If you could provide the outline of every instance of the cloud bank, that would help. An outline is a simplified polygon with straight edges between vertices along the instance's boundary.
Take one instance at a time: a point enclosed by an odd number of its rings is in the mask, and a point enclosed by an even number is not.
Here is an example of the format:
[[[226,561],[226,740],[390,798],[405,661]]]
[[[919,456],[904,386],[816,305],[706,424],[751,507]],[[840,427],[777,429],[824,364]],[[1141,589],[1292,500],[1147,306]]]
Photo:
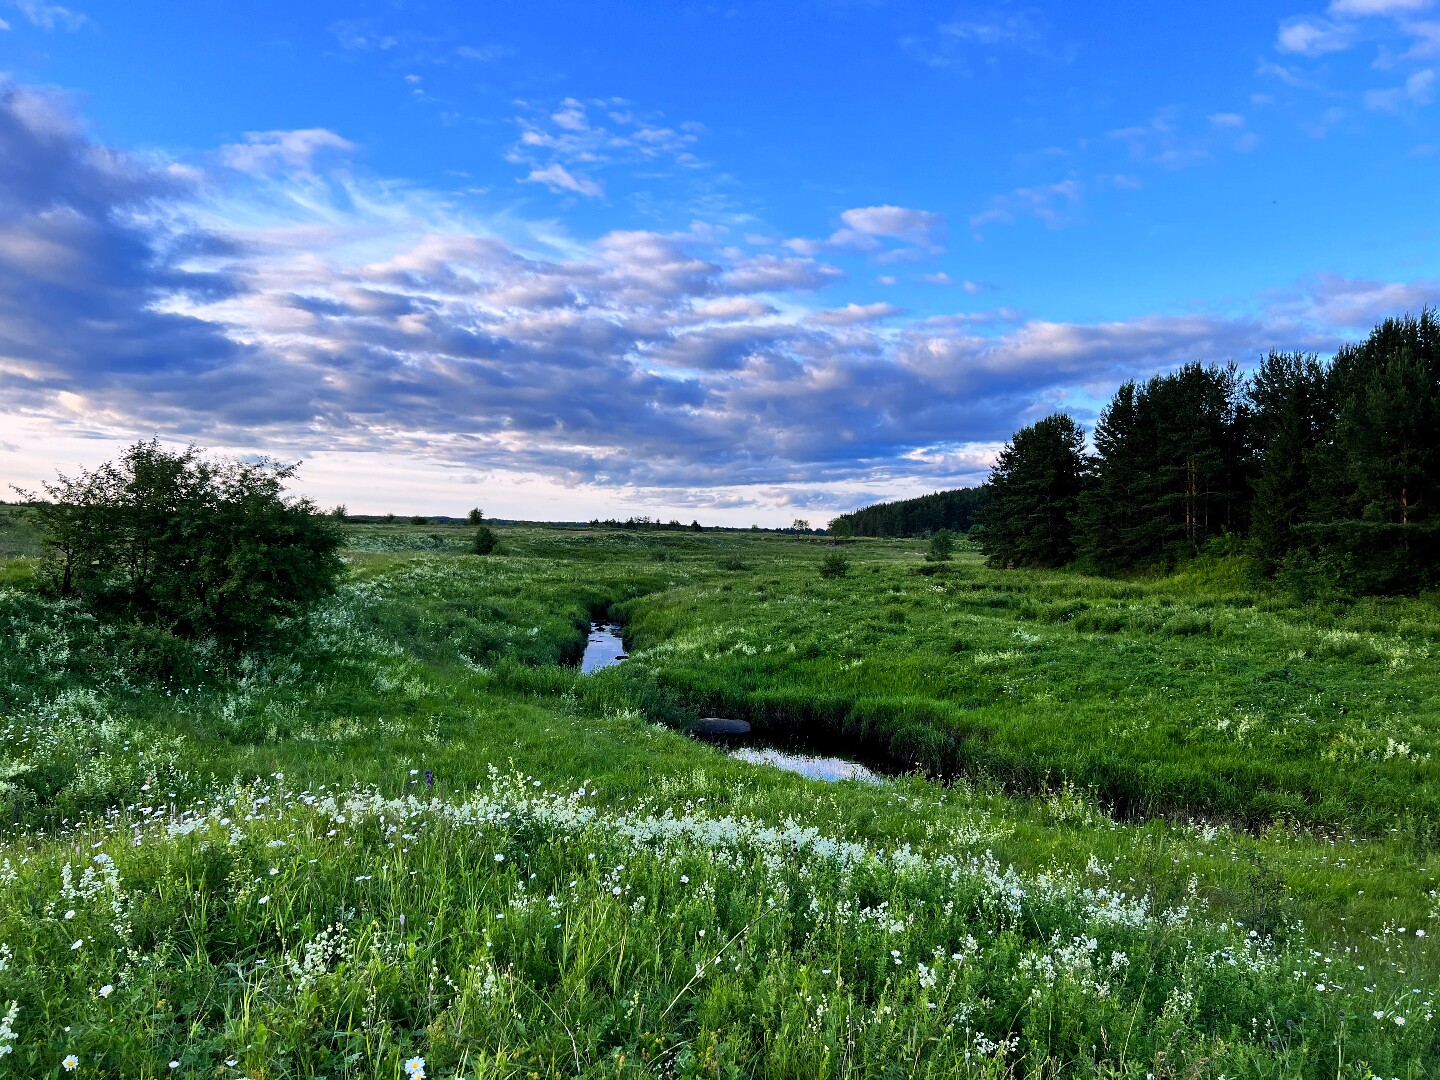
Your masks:
[[[1089,325],[1030,319],[1006,310],[917,319],[889,304],[833,297],[845,276],[816,252],[778,255],[736,243],[715,225],[678,233],[623,229],[580,241],[500,215],[488,222],[465,216],[441,196],[366,177],[344,161],[355,148],[339,134],[318,130],[255,133],[219,152],[210,170],[145,160],[94,143],[56,97],[12,86],[0,98],[0,412],[43,418],[59,432],[166,436],[296,455],[324,451],[424,456],[470,475],[507,471],[561,484],[611,487],[674,506],[823,505],[831,491],[908,481],[937,487],[981,478],[995,443],[1053,407],[1072,407],[1086,420],[1120,380],[1197,358],[1250,360],[1272,347],[1326,350],[1382,315],[1436,301],[1436,286],[1317,278],[1271,296],[1252,312],[1149,315]],[[938,245],[944,222],[921,211],[878,205],[844,212],[834,244]],[[588,111],[568,103],[549,117],[553,127],[592,136]],[[1038,211],[1021,196],[1005,212]]]

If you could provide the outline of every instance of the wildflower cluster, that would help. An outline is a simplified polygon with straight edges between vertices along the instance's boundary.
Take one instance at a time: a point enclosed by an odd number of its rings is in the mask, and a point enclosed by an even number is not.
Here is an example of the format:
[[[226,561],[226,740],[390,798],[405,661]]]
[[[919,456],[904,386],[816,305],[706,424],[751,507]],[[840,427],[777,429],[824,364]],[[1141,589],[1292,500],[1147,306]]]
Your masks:
[[[1366,993],[1378,977],[1333,960],[1317,980],[1308,951],[1216,920],[1195,896],[1171,907],[1066,873],[1022,875],[987,854],[924,855],[904,847],[879,849],[811,827],[686,810],[602,809],[583,791],[549,793],[528,776],[497,773],[488,789],[460,803],[353,788],[290,792],[281,781],[223,790],[184,812],[162,805],[69,833],[63,843],[7,846],[15,873],[0,886],[0,933],[9,962],[0,975],[0,1000],[14,1002],[0,1039],[30,1069],[68,1054],[117,1074],[172,1060],[264,1070],[282,1052],[323,1073],[345,1053],[361,1053],[376,1071],[391,1053],[411,1077],[452,1066],[468,1049],[515,1056],[548,1044],[564,1049],[578,1071],[611,1053],[644,1054],[644,1030],[667,1030],[666,1045],[703,1045],[713,1030],[751,1071],[781,1052],[815,1070],[836,1040],[876,1063],[922,1052],[939,1062],[1115,1061],[1106,1041],[1129,1028],[1132,1059],[1262,1061],[1282,1037],[1292,1062],[1318,1061],[1339,1015],[1373,1017],[1361,1031],[1348,1019],[1346,1045],[1365,1045],[1372,1061],[1422,1061],[1437,1038],[1429,994]],[[203,971],[215,1018],[197,1042],[174,1028],[162,1003],[176,998],[195,948],[218,959]],[[571,1050],[564,1004],[602,970],[607,992],[585,991],[611,1031]],[[354,1014],[354,1036],[334,1035],[334,1009]],[[81,870],[65,856],[79,844],[92,851]],[[283,1048],[259,1038],[270,1029],[288,1031]],[[60,928],[76,950],[52,947]],[[633,1026],[642,1009],[654,1029]]]

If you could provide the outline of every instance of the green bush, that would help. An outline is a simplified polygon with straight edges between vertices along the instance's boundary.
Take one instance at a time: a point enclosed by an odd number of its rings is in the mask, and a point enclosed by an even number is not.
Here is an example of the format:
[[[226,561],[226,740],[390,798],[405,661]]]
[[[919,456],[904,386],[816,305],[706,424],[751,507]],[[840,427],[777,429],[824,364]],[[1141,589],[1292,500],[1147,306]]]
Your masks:
[[[480,526],[476,532],[472,544],[472,552],[477,555],[488,555],[494,553],[498,543],[495,533],[488,526]]]
[[[826,555],[822,560],[820,566],[820,573],[823,578],[834,579],[845,577],[848,573],[850,568],[850,559],[842,552],[833,552]]]
[[[116,462],[44,485],[48,498],[32,510],[45,538],[44,578],[58,595],[75,598],[97,614],[156,627],[185,638],[211,637],[236,645],[270,634],[284,618],[299,614],[333,591],[342,569],[340,531],[307,499],[286,498],[282,489],[298,468],[264,460],[257,463],[205,460],[196,447],[170,453],[153,440],[129,447]]]
[[[955,537],[948,529],[941,528],[932,535],[926,557],[928,561],[942,563],[951,560],[955,547]]]

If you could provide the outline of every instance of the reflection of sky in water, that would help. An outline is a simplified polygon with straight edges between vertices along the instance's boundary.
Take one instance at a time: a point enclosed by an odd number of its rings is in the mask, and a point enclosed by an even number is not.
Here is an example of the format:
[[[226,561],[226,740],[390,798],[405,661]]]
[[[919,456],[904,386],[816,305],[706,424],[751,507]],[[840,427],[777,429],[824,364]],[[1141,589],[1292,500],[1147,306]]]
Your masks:
[[[851,779],[877,783],[881,782],[881,777],[861,764],[834,757],[822,757],[788,753],[772,749],[758,749],[742,748],[733,752],[733,756],[752,763],[770,765],[814,779],[832,781]]]
[[[863,765],[840,758],[788,753],[772,749],[741,748],[733,751],[733,756],[752,763],[772,766],[822,781],[856,780],[877,783],[883,778]],[[620,663],[626,654],[618,626],[595,623],[589,633],[580,671],[585,674]]]
[[[599,669],[619,663],[626,652],[617,626],[596,624],[590,631],[581,666],[581,674],[587,674]]]

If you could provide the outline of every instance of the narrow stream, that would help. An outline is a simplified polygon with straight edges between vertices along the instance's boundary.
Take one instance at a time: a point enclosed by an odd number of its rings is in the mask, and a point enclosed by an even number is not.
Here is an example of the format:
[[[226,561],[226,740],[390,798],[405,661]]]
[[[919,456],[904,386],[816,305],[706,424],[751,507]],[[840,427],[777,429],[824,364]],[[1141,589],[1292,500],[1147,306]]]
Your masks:
[[[764,747],[741,747],[729,751],[732,756],[750,763],[770,766],[822,781],[856,780],[873,783],[884,782],[881,775],[857,762],[838,757],[809,755]],[[615,665],[627,659],[619,627],[609,623],[592,623],[581,664],[582,675]]]
[[[581,674],[588,674],[600,669],[618,664],[627,658],[619,627],[612,624],[593,623],[589,633],[581,665]]]

